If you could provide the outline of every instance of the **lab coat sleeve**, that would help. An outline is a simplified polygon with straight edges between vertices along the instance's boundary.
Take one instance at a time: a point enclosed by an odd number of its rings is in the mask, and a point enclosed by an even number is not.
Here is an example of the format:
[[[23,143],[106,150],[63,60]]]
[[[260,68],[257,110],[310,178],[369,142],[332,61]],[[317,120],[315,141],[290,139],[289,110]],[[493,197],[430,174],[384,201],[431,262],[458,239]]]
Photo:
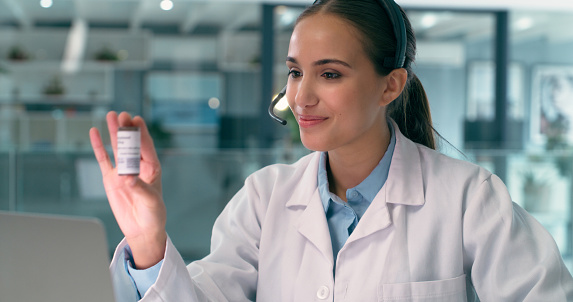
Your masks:
[[[211,243],[211,253],[203,259],[190,264],[188,270],[194,281],[211,301],[255,301],[258,278],[259,248],[260,244],[261,230],[268,203],[268,198],[263,198],[259,195],[259,191],[256,187],[256,183],[252,176],[246,179],[245,185],[231,200],[216,220],[213,229]]]
[[[166,244],[166,251],[164,260],[157,280],[153,286],[149,289],[144,297],[140,301],[208,301],[203,295],[196,293],[196,289],[193,287],[183,260],[177,251],[170,238],[168,238]],[[138,293],[132,278],[129,275],[125,266],[127,257],[125,253],[127,243],[125,239],[117,247],[110,266],[110,270],[115,292],[116,302],[133,302],[138,301]]]
[[[133,302],[138,300],[138,293],[132,278],[129,275],[125,266],[126,261],[127,257],[126,252],[127,243],[124,238],[117,247],[110,265],[110,272],[112,277],[112,281],[115,294],[116,302]]]
[[[553,238],[534,218],[517,205],[513,203],[503,182],[496,175],[490,175],[478,187],[466,205],[464,217],[464,243],[465,267],[470,271],[473,285],[481,301],[573,301],[573,279],[564,264]]]
[[[202,294],[201,290],[190,276],[184,261],[179,253],[168,237],[164,261],[155,284],[151,286],[145,295],[140,301],[145,302],[156,302],[183,301],[196,302],[211,301]]]
[[[175,301],[195,302],[218,301],[254,301],[255,297],[258,278],[258,252],[261,230],[261,221],[266,209],[266,204],[260,200],[253,182],[248,178],[245,185],[231,200],[217,219],[213,228],[211,244],[211,253],[203,259],[194,262],[186,266],[181,256],[169,238],[168,238],[164,260],[157,279],[140,301],[145,302],[153,302],[157,301],[166,302]],[[136,301],[136,293],[133,289],[132,282],[126,272],[121,272],[123,256],[116,252],[111,267],[114,282],[118,288],[118,302],[131,302]]]

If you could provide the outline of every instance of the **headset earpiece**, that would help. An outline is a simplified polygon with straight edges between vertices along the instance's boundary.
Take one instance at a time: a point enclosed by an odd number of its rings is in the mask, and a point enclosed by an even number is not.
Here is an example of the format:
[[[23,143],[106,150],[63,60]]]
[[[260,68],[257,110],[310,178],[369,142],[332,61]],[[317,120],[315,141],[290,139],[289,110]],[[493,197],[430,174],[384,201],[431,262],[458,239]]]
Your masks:
[[[273,100],[270,105],[268,109],[268,112],[271,117],[276,121],[283,125],[284,125],[288,124],[286,120],[281,118],[274,113],[274,108],[279,101],[283,98],[286,93],[287,86],[285,86]]]

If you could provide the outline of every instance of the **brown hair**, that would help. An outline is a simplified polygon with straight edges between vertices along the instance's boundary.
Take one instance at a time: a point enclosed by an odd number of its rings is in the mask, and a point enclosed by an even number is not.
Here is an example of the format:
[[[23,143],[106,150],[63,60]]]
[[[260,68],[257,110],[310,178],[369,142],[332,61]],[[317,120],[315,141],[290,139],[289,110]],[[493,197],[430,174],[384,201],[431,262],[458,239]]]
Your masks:
[[[298,17],[297,22],[307,17],[320,13],[333,14],[348,21],[359,31],[364,49],[380,75],[388,75],[392,70],[383,66],[385,58],[395,56],[397,42],[390,19],[381,4],[374,0],[318,0]],[[416,42],[414,32],[405,11],[400,8],[405,24],[407,38],[405,62],[403,67],[408,71],[408,79],[402,94],[387,106],[387,115],[395,121],[404,135],[413,141],[436,150],[434,134],[428,99],[422,84],[411,68],[411,64],[414,62],[416,53]],[[382,1],[394,1],[392,0],[378,0]]]

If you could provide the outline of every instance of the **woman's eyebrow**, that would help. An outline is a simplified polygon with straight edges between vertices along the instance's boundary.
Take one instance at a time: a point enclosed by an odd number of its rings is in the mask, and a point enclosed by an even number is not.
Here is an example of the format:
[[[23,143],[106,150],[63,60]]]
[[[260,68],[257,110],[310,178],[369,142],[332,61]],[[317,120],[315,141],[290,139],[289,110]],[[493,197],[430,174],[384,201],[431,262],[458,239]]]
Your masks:
[[[346,67],[351,68],[351,66],[347,63],[341,60],[335,59],[323,59],[316,61],[312,64],[316,66],[317,66],[329,64],[337,64],[342,65]],[[286,60],[287,62],[291,62],[297,64],[298,64],[297,60],[295,58],[288,56],[287,56]]]

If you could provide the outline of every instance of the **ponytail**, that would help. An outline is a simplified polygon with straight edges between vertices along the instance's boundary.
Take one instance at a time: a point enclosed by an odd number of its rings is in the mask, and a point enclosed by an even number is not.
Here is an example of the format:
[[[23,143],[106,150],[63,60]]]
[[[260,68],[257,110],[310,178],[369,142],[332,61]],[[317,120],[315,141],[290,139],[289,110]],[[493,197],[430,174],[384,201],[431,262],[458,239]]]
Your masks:
[[[436,150],[435,132],[439,136],[433,127],[432,122],[429,103],[427,95],[423,86],[419,79],[412,70],[412,64],[415,60],[416,52],[416,38],[409,19],[404,10],[400,8],[405,24],[407,38],[406,57],[404,67],[408,73],[408,79],[404,89],[400,97],[392,102],[387,109],[387,116],[391,117],[398,125],[400,130],[406,137],[415,142]]]
[[[395,121],[401,131],[406,137],[415,142],[436,150],[436,146],[428,98],[422,84],[416,75],[410,72],[409,79],[401,96],[388,105],[387,110],[387,115]]]

